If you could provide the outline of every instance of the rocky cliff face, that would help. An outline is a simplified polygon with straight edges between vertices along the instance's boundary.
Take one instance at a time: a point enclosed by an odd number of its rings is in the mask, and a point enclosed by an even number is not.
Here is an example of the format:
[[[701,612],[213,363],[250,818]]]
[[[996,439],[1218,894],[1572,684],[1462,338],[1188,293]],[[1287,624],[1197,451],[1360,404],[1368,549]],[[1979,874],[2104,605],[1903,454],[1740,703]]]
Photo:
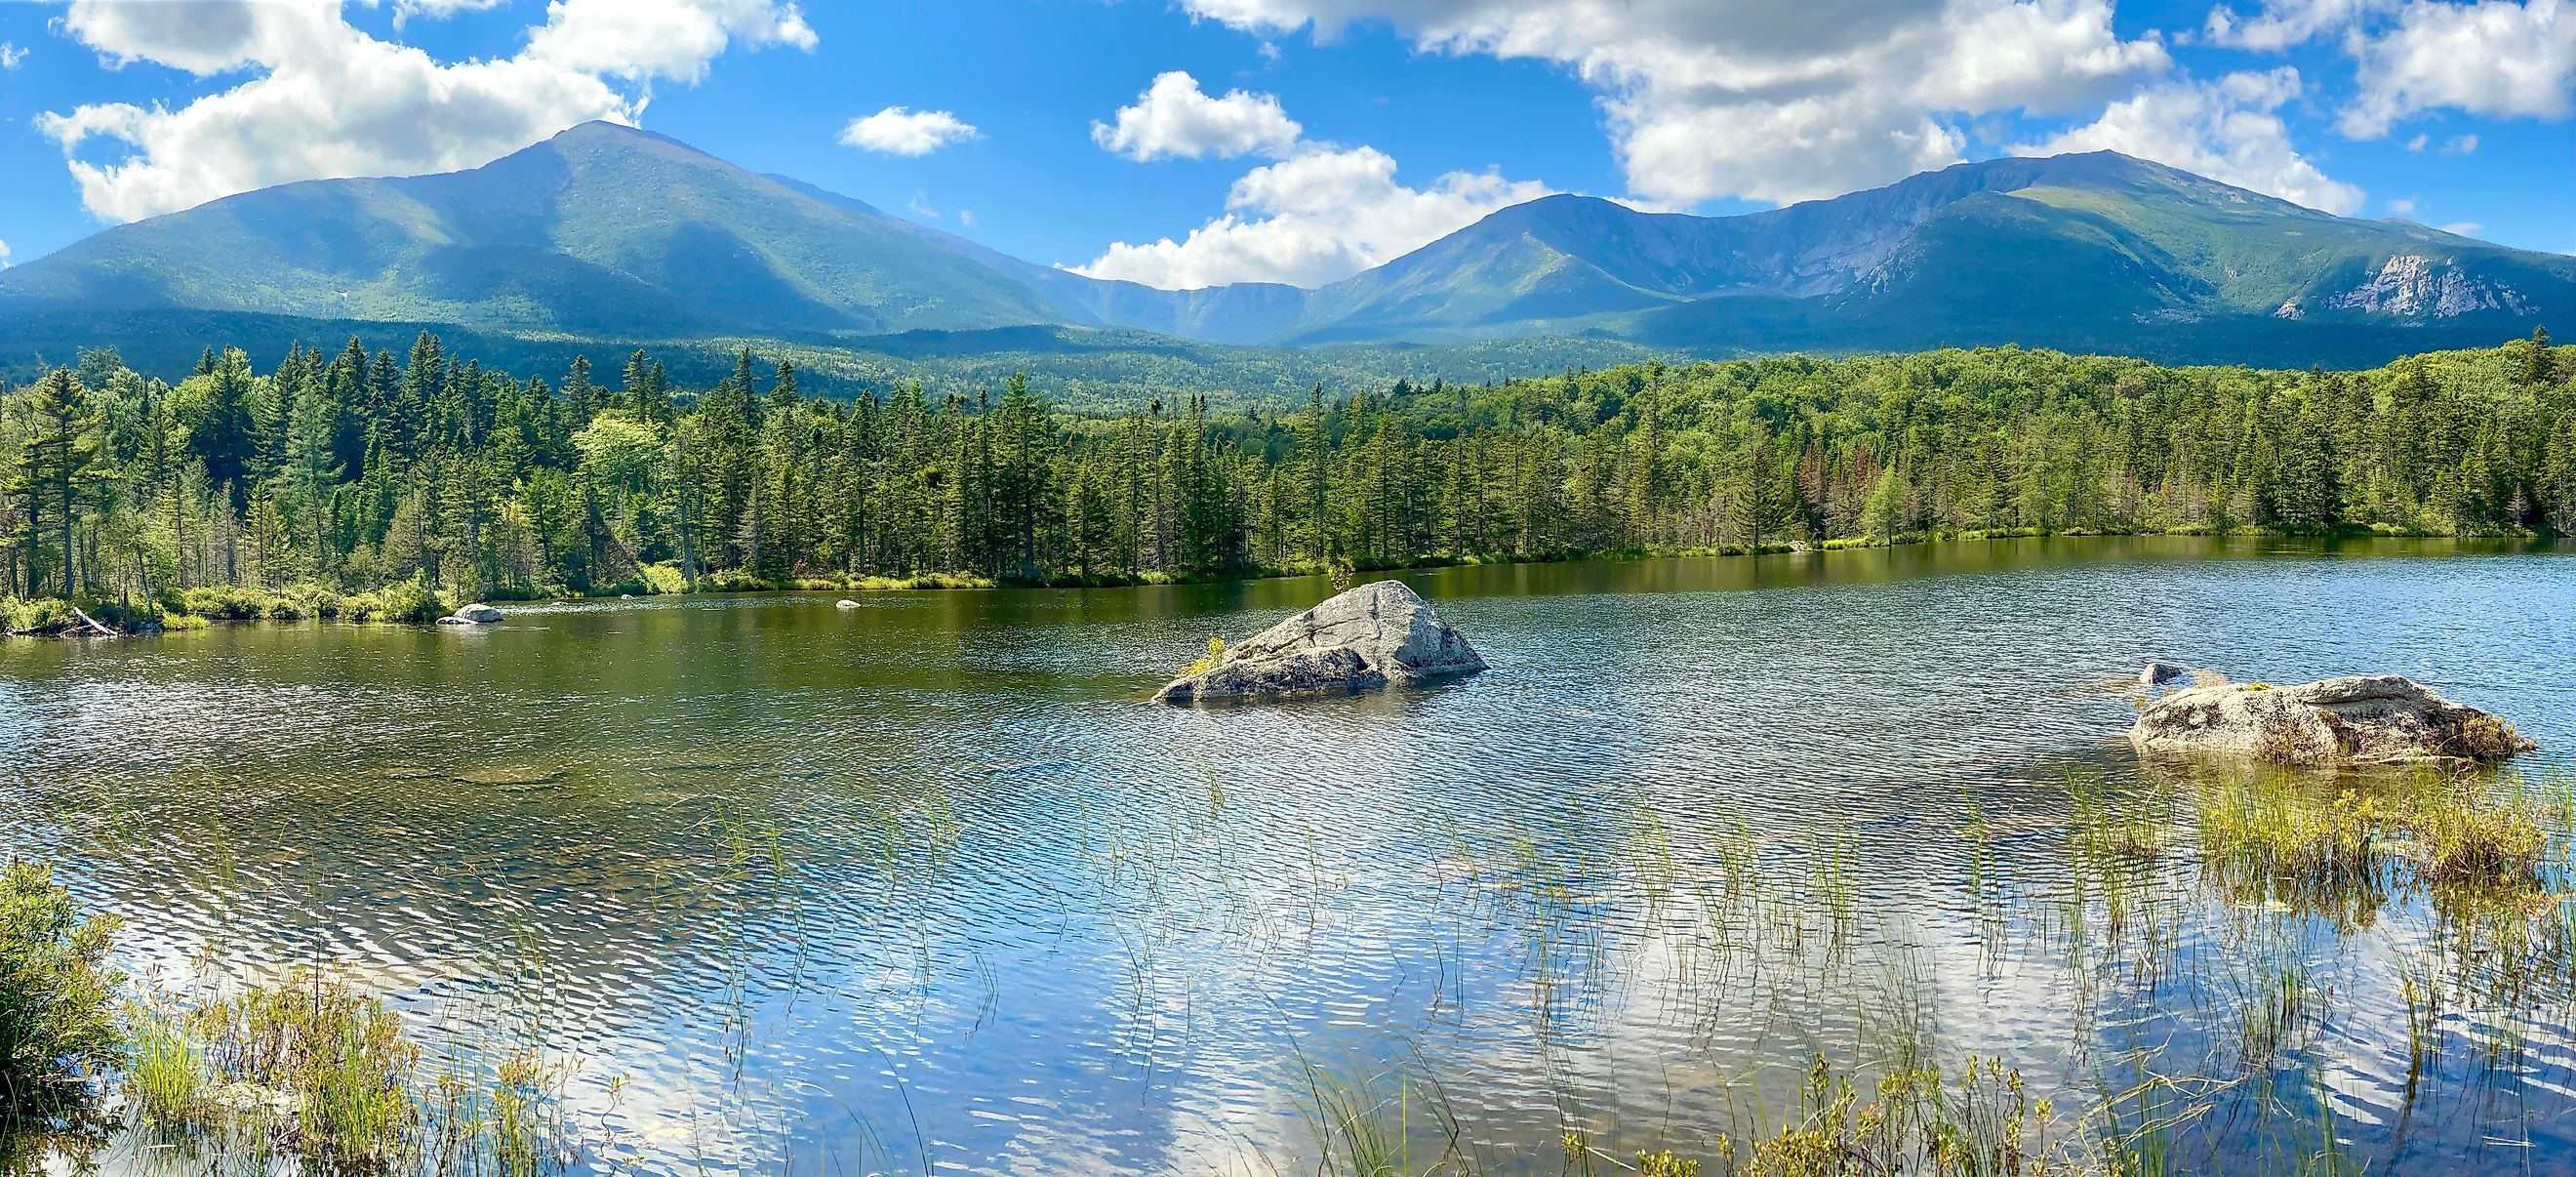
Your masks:
[[[2456,261],[2417,254],[2392,255],[2374,276],[2336,300],[2338,308],[2370,314],[2410,318],[2448,318],[2483,311],[2502,311],[2517,314],[2533,314],[2533,308],[2512,286],[2475,277]]]

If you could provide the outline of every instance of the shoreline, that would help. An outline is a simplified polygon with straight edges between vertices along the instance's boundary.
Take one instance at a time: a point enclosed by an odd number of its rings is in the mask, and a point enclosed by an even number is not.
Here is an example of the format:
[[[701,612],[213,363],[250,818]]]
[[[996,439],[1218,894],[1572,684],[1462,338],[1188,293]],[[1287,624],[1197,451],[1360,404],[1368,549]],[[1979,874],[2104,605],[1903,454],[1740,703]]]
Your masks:
[[[2376,540],[2444,541],[2543,548],[2567,545],[2571,538],[2537,533],[2471,535],[2365,530],[2310,534],[2251,528],[2220,532],[2197,528],[2150,531],[2052,530],[2020,528],[1912,534],[1880,539],[1853,538],[1707,547],[1602,550],[1533,557],[1442,557],[1409,562],[1321,567],[1309,562],[1287,567],[1258,566],[1209,575],[1142,575],[1022,580],[953,572],[924,573],[906,577],[802,578],[782,583],[729,578],[730,583],[676,591],[653,591],[646,585],[622,585],[590,593],[539,594],[500,589],[474,599],[498,604],[573,603],[731,597],[763,594],[1105,589],[1215,585],[1333,575],[1337,571],[1351,577],[1460,568],[1630,563],[1677,559],[1720,559],[1943,546],[2011,540],[2198,538],[2225,541],[2282,540],[2324,544]],[[142,607],[84,599],[75,604],[58,597],[0,599],[0,621],[13,610],[114,612],[131,628],[109,635],[84,626],[44,632],[0,624],[0,638],[78,639],[135,638],[233,623],[327,623],[428,629],[447,611],[440,597],[431,593],[425,603],[436,608],[401,620],[384,616],[383,589],[347,593],[307,584],[274,589],[203,586],[173,591],[188,609],[172,610],[166,594],[158,623],[137,625]]]

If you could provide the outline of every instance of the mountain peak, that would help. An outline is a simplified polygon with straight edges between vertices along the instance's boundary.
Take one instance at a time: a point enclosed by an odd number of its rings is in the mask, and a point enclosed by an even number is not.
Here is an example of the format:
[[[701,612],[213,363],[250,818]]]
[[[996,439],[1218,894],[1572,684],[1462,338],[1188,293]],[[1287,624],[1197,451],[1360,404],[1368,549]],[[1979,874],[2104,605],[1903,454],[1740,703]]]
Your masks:
[[[576,148],[639,149],[670,149],[715,162],[724,161],[679,139],[637,126],[608,120],[590,120],[567,128],[525,150]]]

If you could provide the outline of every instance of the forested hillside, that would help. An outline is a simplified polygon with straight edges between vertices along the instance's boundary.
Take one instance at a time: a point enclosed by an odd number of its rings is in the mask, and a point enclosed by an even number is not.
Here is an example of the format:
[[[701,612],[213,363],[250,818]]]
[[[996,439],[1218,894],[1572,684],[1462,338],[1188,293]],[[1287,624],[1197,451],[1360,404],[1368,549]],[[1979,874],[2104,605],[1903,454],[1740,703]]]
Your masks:
[[[0,420],[0,581],[14,594],[175,603],[203,611],[329,612],[337,595],[397,585],[454,599],[924,578],[1064,583],[1240,575],[1280,569],[1902,540],[2018,530],[2576,534],[2576,354],[2536,339],[2489,351],[2433,354],[2356,375],[2192,368],[2005,348],[1828,361],[1797,357],[1584,371],[1491,384],[1316,389],[1302,409],[1212,412],[1203,397],[1141,403],[1122,415],[1072,415],[1051,406],[1046,388],[1015,377],[983,394],[826,400],[803,395],[794,366],[741,353],[733,373],[705,389],[680,388],[647,353],[554,373],[503,373],[422,335],[405,353],[294,348],[264,371],[240,350],[215,347],[176,385],[139,375],[103,349],[8,393]]]

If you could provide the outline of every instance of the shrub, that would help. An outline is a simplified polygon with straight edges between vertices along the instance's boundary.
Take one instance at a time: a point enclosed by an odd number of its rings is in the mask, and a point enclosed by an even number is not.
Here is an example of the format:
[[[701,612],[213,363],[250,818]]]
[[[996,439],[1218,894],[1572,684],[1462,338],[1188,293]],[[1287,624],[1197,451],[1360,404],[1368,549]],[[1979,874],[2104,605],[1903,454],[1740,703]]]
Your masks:
[[[387,585],[378,593],[380,606],[376,620],[400,624],[430,624],[447,611],[443,603],[424,577],[415,575],[412,579]]]
[[[2533,749],[2536,745],[2521,736],[2509,722],[2497,717],[2481,713],[2465,714],[2443,727],[2441,750],[2444,754],[2480,763],[2496,763]]]
[[[68,602],[54,598],[21,599],[0,597],[0,627],[12,634],[44,634],[57,632],[75,621]]]
[[[769,591],[775,589],[776,585],[748,571],[739,569],[723,569],[702,580],[701,587],[708,591],[729,593]]]
[[[105,964],[119,922],[109,914],[80,918],[67,893],[44,867],[13,860],[0,875],[0,1119],[53,1115],[86,1097],[85,1080],[121,1062],[125,1043],[110,1010],[123,978]]]
[[[659,563],[642,565],[639,570],[647,592],[655,594],[679,594],[687,591],[687,579],[675,563]]]
[[[271,602],[266,594],[253,590],[229,586],[205,586],[182,589],[178,595],[178,607],[172,611],[214,620],[234,621],[259,619],[270,615]]]
[[[335,618],[340,615],[343,602],[342,595],[327,585],[306,581],[287,586],[276,593],[280,605],[286,609],[291,609],[296,617],[319,618]]]

